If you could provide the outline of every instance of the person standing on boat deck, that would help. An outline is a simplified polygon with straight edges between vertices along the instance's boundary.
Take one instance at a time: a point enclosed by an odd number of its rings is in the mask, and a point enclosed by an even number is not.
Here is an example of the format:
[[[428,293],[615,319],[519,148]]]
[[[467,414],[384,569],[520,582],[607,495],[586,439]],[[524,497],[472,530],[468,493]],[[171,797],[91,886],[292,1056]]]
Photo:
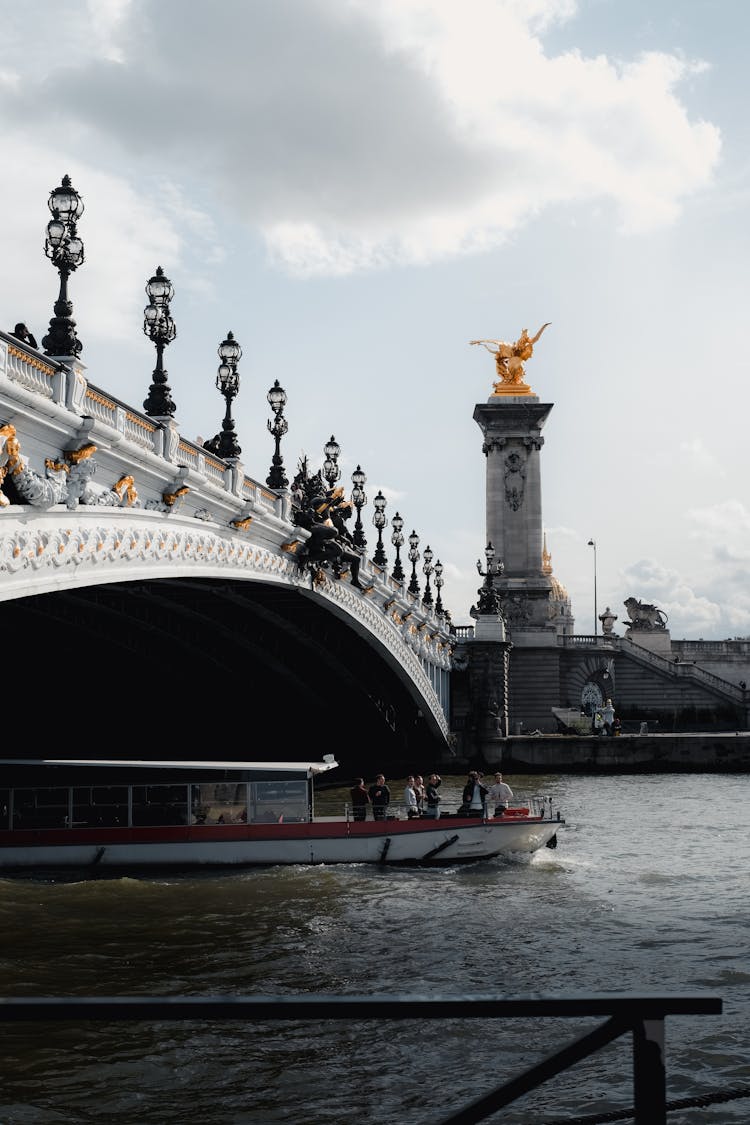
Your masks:
[[[438,790],[442,780],[439,775],[434,773],[429,775],[425,791],[426,807],[424,813],[424,817],[437,819],[440,818],[440,809],[439,807],[441,799]]]
[[[494,816],[502,816],[508,807],[509,801],[513,796],[513,792],[508,784],[504,782],[502,773],[498,772],[494,775],[494,783],[489,787],[488,794],[488,805],[494,803]]]
[[[385,781],[383,773],[376,776],[375,784],[371,785],[368,791],[373,810],[373,817],[376,821],[385,819],[388,806],[390,802],[390,790]]]
[[[364,779],[360,777],[355,779],[354,784],[350,790],[350,794],[354,821],[361,821],[366,820],[367,808],[370,803],[370,797],[367,789],[364,783]]]
[[[415,775],[414,784],[415,793],[417,798],[417,805],[420,816],[424,814],[425,803],[426,799],[426,791],[424,781],[421,775]]]
[[[604,733],[608,736],[612,736],[614,732],[613,728],[615,712],[611,699],[607,699],[604,706],[601,711],[604,727]]]
[[[488,792],[488,788],[481,783],[481,774],[477,771],[470,771],[462,796],[464,810],[464,815],[475,816],[481,816],[485,808],[485,802]]]
[[[410,775],[404,790],[404,803],[408,820],[419,817],[418,801],[415,786],[415,781],[414,777]]]

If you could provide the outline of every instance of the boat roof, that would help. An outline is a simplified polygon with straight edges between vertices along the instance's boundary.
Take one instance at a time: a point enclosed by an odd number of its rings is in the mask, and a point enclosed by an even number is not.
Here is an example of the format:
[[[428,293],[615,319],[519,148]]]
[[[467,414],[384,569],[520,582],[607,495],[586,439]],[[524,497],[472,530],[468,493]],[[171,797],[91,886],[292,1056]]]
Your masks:
[[[268,761],[258,762],[234,761],[184,760],[87,759],[0,759],[0,766],[24,766],[41,767],[48,766],[132,769],[141,769],[218,770],[239,770],[263,772],[273,771],[280,772],[318,774],[335,768],[339,765],[332,754],[325,754],[322,761],[296,761],[290,762]]]

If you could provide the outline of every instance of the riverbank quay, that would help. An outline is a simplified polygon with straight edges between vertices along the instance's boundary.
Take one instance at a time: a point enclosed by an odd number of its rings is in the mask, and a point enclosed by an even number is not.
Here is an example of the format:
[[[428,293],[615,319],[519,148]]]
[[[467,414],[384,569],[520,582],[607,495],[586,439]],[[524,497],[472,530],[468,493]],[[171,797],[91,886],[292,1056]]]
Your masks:
[[[518,774],[531,773],[680,773],[697,772],[720,773],[750,773],[750,731],[669,734],[622,735],[613,737],[555,735],[521,735],[485,739],[482,748],[482,761],[464,763],[468,767],[479,765],[487,769],[501,768],[505,772]]]

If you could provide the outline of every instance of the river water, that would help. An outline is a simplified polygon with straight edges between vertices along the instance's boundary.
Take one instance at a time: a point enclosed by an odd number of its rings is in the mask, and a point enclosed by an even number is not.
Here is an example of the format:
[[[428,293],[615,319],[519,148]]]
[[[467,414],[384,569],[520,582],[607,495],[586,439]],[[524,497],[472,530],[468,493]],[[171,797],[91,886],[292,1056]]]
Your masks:
[[[275,868],[223,875],[68,882],[0,881],[0,994],[7,996],[190,996],[406,993],[429,995],[569,996],[611,992],[704,993],[723,999],[723,1015],[666,1018],[667,1099],[684,1100],[750,1086],[750,777],[739,775],[506,777],[518,798],[535,792],[553,796],[568,822],[558,834],[559,846],[525,857],[428,870],[351,866]],[[411,1022],[78,1024],[1,1026],[0,1125],[130,1125],[199,1122],[203,1125],[350,1125],[425,1125],[436,1122],[599,1024],[601,1020]],[[494,1116],[505,1125],[535,1124],[626,1110],[632,1103],[631,1043],[627,1036]],[[710,1107],[674,1109],[668,1125],[726,1125],[750,1120],[750,1096]],[[444,801],[457,796],[464,777],[443,779]]]

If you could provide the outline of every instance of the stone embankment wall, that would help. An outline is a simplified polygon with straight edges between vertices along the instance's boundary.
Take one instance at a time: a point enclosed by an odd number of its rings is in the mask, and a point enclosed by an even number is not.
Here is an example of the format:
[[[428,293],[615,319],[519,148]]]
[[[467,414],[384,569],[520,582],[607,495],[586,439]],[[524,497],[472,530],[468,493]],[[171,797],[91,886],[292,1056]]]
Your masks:
[[[647,735],[624,735],[616,737],[522,736],[487,740],[483,746],[483,764],[488,770],[499,766],[506,773],[576,773],[679,772],[729,772],[750,773],[750,732],[743,731],[735,733],[711,733]]]

